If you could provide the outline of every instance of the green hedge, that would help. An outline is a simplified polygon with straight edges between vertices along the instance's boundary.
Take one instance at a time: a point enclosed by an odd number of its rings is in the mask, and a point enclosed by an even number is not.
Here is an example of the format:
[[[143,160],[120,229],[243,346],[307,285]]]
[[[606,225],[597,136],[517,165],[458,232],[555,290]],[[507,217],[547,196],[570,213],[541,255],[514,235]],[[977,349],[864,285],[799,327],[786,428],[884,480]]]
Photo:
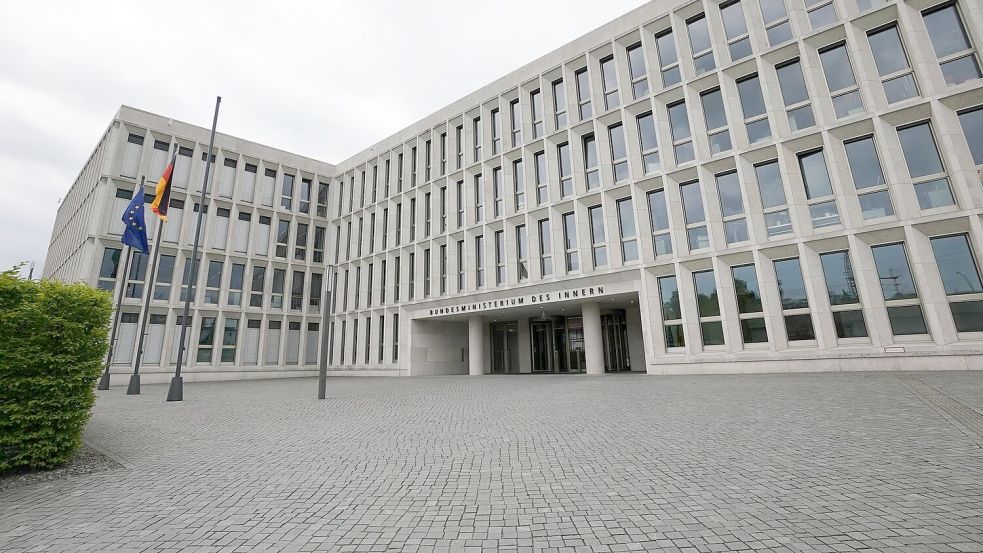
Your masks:
[[[50,281],[31,281],[18,278],[16,269],[0,273],[0,473],[16,470],[51,468],[67,462],[81,444],[81,436],[95,398],[94,390],[108,346],[107,334],[111,309],[110,294],[79,284],[66,284]]]

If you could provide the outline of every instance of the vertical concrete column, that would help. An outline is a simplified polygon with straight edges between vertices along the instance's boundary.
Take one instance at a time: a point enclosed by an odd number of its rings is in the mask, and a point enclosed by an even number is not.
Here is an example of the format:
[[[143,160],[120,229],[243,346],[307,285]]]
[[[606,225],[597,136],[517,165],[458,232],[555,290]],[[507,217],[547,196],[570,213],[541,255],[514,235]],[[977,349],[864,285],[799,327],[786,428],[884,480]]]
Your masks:
[[[603,345],[600,312],[600,308],[598,302],[590,302],[582,304],[582,314],[584,330],[584,342],[587,374],[598,375],[604,374],[604,366]]]
[[[483,322],[481,316],[471,316],[468,320],[469,334],[469,375],[474,376],[479,376],[484,374],[484,343]]]

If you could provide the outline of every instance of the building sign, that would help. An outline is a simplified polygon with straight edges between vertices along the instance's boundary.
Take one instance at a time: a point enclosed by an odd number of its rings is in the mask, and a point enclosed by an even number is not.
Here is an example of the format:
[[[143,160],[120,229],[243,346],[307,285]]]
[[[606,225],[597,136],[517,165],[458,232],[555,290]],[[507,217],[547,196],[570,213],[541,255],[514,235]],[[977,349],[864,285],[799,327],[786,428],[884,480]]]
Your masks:
[[[508,298],[475,302],[429,309],[429,316],[436,316],[452,314],[477,312],[487,310],[540,304],[599,296],[605,293],[605,285],[593,286],[549,292],[530,294]]]

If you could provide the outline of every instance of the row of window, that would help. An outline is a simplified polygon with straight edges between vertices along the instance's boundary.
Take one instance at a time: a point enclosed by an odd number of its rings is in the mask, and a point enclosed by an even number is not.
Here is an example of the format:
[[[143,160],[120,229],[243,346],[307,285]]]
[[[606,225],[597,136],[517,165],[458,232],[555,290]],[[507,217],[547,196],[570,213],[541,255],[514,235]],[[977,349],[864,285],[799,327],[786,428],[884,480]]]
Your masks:
[[[983,332],[983,286],[967,234],[931,237],[931,243],[956,332]],[[873,259],[892,334],[897,336],[929,335],[918,289],[910,267],[904,242],[871,246]],[[868,325],[849,250],[821,252],[820,259],[837,339],[868,338]],[[776,259],[773,264],[787,340],[793,344],[815,345],[816,336],[814,326],[815,310],[809,299],[799,257]],[[769,337],[755,264],[730,267],[742,339],[745,344],[768,343]],[[699,340],[704,347],[725,345],[725,334],[718,288],[718,277],[712,269],[692,273],[700,335]],[[685,347],[684,312],[677,276],[671,275],[657,278],[666,348]]]
[[[954,2],[924,11],[924,20],[947,82],[952,86],[981,76],[976,53]],[[898,22],[869,30],[866,37],[889,104],[919,95],[918,88],[898,28]],[[841,118],[865,112],[859,86],[849,59],[847,41],[842,41],[820,48],[819,56],[836,117]],[[789,126],[793,132],[815,126],[816,120],[798,56],[775,65]],[[738,90],[749,140],[753,144],[771,137],[772,133],[757,72],[738,78]],[[720,88],[714,88],[700,93],[712,155],[733,149]],[[676,164],[691,162],[696,158],[685,100],[667,106]],[[721,12],[731,52],[742,58],[752,54],[740,1],[721,4]],[[706,18],[702,14],[686,20],[697,73],[716,68]],[[671,28],[655,34],[654,45],[665,87],[680,83],[679,61]],[[482,162],[483,130],[481,114],[470,119],[471,145],[466,147],[464,124],[454,127],[456,170],[465,168],[465,149],[471,148],[471,163]],[[761,0],[760,4],[772,46],[793,38],[783,0]],[[642,115],[638,122],[645,175],[659,171],[660,164],[654,121],[650,115]],[[634,98],[638,99],[650,93],[642,42],[627,46],[626,53]],[[598,62],[606,110],[621,105],[615,57],[607,56]],[[629,178],[621,124],[608,127],[614,183]],[[576,108],[582,121],[594,117],[587,66],[575,72]],[[561,129],[569,123],[567,97],[562,77],[551,82],[554,128]],[[545,136],[543,92],[538,88],[527,92],[533,140]],[[523,145],[523,113],[518,97],[508,103],[511,147]],[[817,16],[824,26],[838,20],[832,0],[811,0],[819,7],[809,7],[810,20]],[[490,109],[492,155],[502,152],[503,118],[499,108]],[[438,136],[438,176],[447,175],[448,137],[446,132]],[[431,180],[432,149],[430,138],[424,142],[424,183]],[[403,152],[394,150],[396,163],[396,193],[403,192]],[[417,146],[410,147],[410,187],[417,185]],[[348,212],[355,211],[355,173],[349,174]],[[390,196],[390,159],[385,159],[383,199]],[[378,165],[372,165],[371,202],[377,201]],[[366,170],[362,170],[359,208],[366,205]],[[340,181],[338,216],[344,214],[345,178]],[[587,161],[588,189],[600,180]],[[592,143],[584,146],[585,158],[596,161],[597,153]],[[866,8],[875,7],[879,0],[866,0]],[[558,155],[562,175],[565,154]]]

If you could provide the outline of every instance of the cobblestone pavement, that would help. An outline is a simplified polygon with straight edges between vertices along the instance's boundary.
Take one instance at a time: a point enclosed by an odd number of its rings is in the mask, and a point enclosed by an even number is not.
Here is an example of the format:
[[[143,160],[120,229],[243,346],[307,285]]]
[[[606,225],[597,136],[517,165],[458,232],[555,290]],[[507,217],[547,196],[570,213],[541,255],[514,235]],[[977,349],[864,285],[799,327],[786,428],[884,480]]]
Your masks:
[[[116,470],[22,487],[0,493],[0,551],[570,551],[983,551],[983,425],[983,372],[658,377],[641,375],[394,378],[331,378],[327,401],[315,401],[315,379],[186,384],[184,403],[165,403],[166,386],[145,386],[143,396],[126,396],[122,388],[101,392],[85,439],[126,466]]]

